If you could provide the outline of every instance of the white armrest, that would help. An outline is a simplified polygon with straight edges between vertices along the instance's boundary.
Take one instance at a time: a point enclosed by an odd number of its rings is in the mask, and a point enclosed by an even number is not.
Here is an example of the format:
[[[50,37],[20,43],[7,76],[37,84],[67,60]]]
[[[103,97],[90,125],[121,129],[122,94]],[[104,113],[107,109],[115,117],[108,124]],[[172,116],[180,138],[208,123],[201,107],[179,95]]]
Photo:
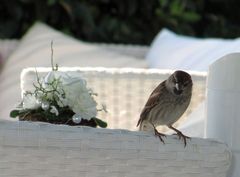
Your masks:
[[[95,177],[99,176],[110,177],[116,176],[139,177],[165,176],[166,177],[225,177],[230,164],[231,154],[228,148],[225,144],[213,140],[207,139],[194,138],[187,142],[186,148],[184,148],[183,142],[178,139],[174,136],[167,136],[164,144],[154,135],[142,132],[134,132],[125,130],[99,129],[87,127],[73,127],[62,125],[55,125],[44,123],[18,122],[0,121],[0,148],[1,164],[0,168],[1,174],[6,177],[19,176],[32,176],[36,177],[51,176],[65,177],[82,176],[91,176]]]

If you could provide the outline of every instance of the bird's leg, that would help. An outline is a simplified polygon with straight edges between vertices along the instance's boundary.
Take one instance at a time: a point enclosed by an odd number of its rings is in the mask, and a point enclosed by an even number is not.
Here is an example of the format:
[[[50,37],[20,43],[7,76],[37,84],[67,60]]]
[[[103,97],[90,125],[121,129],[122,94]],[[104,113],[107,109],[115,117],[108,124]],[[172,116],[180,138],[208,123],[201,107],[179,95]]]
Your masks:
[[[168,127],[176,132],[180,140],[182,137],[184,142],[184,147],[186,147],[187,141],[186,143],[186,139],[191,139],[191,138],[185,135],[180,131],[173,127],[172,126],[172,125],[169,126]]]
[[[157,131],[156,127],[151,123],[154,129],[155,136],[158,136],[161,142],[165,144],[165,143],[162,137],[166,137],[166,135]]]

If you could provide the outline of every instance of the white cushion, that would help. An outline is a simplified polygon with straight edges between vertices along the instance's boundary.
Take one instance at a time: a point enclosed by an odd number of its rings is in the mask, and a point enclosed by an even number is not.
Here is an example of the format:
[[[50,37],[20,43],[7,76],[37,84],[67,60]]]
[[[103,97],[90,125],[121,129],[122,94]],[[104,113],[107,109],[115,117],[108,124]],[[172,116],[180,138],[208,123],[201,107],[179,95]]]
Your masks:
[[[133,57],[129,57],[112,51],[106,50],[100,47],[96,44],[91,44],[80,41],[65,35],[45,25],[40,23],[36,23],[28,32],[23,38],[15,52],[11,56],[7,61],[4,67],[0,76],[0,118],[9,118],[9,112],[19,103],[21,99],[20,97],[21,93],[20,88],[20,74],[23,68],[30,67],[50,67],[51,50],[50,45],[52,39],[54,42],[53,46],[54,50],[54,58],[55,62],[60,66],[72,67],[73,66],[79,66],[83,67],[88,66],[95,67],[93,66],[114,67],[136,67],[143,68],[147,67],[146,60],[139,60]]]
[[[149,64],[151,68],[170,69],[194,70],[199,71],[208,71],[208,66],[216,60],[225,55],[231,53],[240,51],[240,40],[239,38],[231,40],[223,39],[201,39],[179,35],[176,34],[164,28],[157,36],[154,40],[148,53],[146,57]]]

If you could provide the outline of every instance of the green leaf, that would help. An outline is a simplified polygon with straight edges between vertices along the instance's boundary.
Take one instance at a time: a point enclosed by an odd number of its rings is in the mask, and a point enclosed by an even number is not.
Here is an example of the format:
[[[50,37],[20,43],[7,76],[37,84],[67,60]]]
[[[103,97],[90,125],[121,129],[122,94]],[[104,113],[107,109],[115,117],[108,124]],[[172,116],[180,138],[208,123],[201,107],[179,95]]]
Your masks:
[[[178,15],[182,14],[183,11],[184,13],[184,7],[183,3],[178,0],[176,0],[172,2],[170,6],[170,13],[173,15]]]
[[[12,110],[10,113],[10,117],[15,118],[20,115],[20,111],[18,110]]]
[[[182,15],[182,19],[188,22],[196,22],[200,20],[201,18],[202,17],[198,14],[194,12],[184,12]]]
[[[102,128],[106,128],[107,127],[107,123],[97,118],[92,118],[96,123],[98,126]]]

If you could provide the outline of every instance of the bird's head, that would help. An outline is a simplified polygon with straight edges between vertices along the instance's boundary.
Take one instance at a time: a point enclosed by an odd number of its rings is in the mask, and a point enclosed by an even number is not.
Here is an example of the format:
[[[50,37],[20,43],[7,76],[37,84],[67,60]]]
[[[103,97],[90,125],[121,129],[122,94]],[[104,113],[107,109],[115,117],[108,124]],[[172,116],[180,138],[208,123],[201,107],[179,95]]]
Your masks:
[[[192,88],[193,83],[192,82],[191,76],[187,73],[183,71],[177,70],[179,71],[176,71],[167,79],[166,84],[167,89],[171,91],[174,95],[180,95],[191,94]]]

